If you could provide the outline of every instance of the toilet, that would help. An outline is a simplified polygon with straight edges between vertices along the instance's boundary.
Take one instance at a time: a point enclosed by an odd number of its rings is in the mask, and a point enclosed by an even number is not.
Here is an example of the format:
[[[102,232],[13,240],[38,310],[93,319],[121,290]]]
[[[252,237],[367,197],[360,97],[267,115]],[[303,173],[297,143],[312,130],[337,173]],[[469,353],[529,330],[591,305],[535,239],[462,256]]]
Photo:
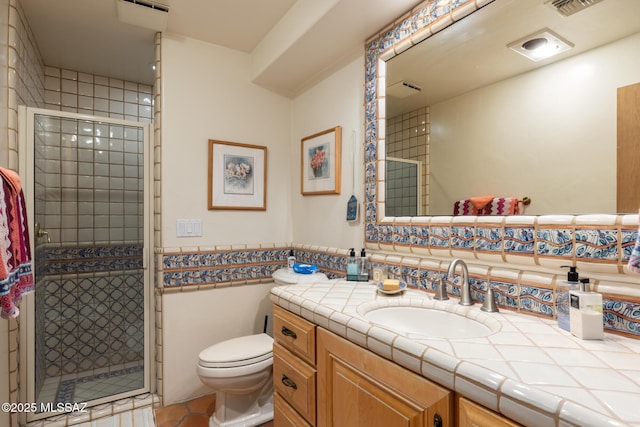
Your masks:
[[[265,333],[260,333],[226,340],[208,347],[200,352],[196,371],[203,384],[216,391],[215,410],[209,421],[209,427],[251,427],[260,425],[273,419],[273,383],[272,376],[273,354],[273,338]],[[274,283],[281,285],[328,281],[327,276],[322,273],[298,274],[283,268],[273,273]]]

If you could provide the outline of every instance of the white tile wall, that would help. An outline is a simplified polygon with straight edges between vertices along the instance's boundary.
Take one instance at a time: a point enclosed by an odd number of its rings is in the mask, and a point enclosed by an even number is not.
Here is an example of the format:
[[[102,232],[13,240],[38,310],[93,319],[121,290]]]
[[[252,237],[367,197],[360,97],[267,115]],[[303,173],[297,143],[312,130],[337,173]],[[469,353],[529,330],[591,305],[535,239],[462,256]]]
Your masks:
[[[151,123],[153,115],[153,87],[150,85],[52,67],[45,67],[45,81],[44,90],[45,108],[55,110],[135,121]]]

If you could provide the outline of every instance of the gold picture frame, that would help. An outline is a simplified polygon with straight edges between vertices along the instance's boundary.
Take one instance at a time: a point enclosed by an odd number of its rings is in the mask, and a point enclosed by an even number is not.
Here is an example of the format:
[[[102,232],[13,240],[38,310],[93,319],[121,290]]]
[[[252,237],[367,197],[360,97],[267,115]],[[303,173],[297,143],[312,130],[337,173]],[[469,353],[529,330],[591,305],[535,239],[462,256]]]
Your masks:
[[[340,194],[341,158],[341,126],[335,127],[306,137],[301,140],[301,195],[317,195]]]
[[[266,147],[262,146],[215,140],[209,140],[208,169],[208,210],[220,209],[229,210],[266,210],[267,151]]]

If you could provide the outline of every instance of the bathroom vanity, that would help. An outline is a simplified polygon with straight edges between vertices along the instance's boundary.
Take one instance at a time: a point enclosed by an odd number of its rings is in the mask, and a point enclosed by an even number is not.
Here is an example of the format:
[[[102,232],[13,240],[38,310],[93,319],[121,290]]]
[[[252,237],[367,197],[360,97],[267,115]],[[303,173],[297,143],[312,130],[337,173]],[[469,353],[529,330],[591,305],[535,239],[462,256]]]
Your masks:
[[[640,363],[637,340],[608,335],[604,341],[582,342],[546,320],[510,312],[481,313],[479,303],[472,307],[459,307],[456,300],[436,302],[426,293],[413,290],[390,296],[380,294],[372,283],[356,283],[336,280],[329,283],[274,287],[271,294],[274,304],[274,418],[276,426],[490,426],[544,425],[621,426],[639,422],[638,410],[620,403],[612,393],[589,388],[588,384],[596,384],[599,368],[583,357],[561,373],[556,354],[597,356],[601,358],[608,351],[620,352],[602,367],[613,383],[622,369],[615,368],[616,360],[624,360],[627,369]],[[370,323],[365,316],[367,312],[381,308],[406,306],[448,311],[489,324],[490,333],[486,337],[470,339],[430,339],[423,336],[410,336]],[[568,373],[575,377],[585,365],[590,367],[595,378],[572,387],[564,382]],[[631,382],[611,385],[611,389],[628,389],[625,401],[630,402],[640,395],[640,385]],[[601,401],[582,406],[573,396],[592,395]],[[549,343],[548,353],[534,341]],[[619,414],[608,413],[603,408],[621,409]],[[550,355],[547,361],[540,354]],[[504,368],[513,364],[513,370]]]

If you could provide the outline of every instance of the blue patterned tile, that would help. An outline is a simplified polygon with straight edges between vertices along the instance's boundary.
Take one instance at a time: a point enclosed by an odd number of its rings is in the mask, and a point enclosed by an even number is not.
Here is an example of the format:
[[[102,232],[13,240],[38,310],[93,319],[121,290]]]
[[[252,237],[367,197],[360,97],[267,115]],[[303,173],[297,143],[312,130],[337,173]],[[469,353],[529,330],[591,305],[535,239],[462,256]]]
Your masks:
[[[504,229],[504,249],[506,253],[523,254],[533,254],[535,245],[535,230],[533,226],[506,226]]]
[[[617,230],[611,229],[608,230],[604,229],[600,230],[591,228],[587,229],[583,229],[577,228],[575,232],[576,240],[576,244],[575,249],[577,258],[587,258],[618,261],[618,234]]]
[[[605,297],[603,300],[603,307],[604,325],[605,329],[610,330],[619,331],[633,336],[640,337],[640,303],[636,302],[626,301],[624,299],[618,300],[614,300]]]
[[[455,225],[451,227],[451,248],[458,249],[474,250],[474,226],[465,226]]]
[[[450,248],[450,227],[446,226],[429,226],[429,246],[435,248]]]
[[[572,257],[573,253],[573,230],[569,228],[541,228],[537,229],[536,248],[538,255],[562,257]]]
[[[638,236],[638,230],[636,229],[632,230],[622,229],[620,238],[621,244],[621,252],[622,250],[621,257],[622,261],[627,262],[630,257],[636,241]]]
[[[408,246],[410,242],[410,225],[407,224],[403,225],[393,225],[393,240],[394,244]]]
[[[520,309],[531,313],[545,316],[550,318],[554,318],[554,303],[553,292],[552,290],[528,286],[522,285],[520,287]]]

